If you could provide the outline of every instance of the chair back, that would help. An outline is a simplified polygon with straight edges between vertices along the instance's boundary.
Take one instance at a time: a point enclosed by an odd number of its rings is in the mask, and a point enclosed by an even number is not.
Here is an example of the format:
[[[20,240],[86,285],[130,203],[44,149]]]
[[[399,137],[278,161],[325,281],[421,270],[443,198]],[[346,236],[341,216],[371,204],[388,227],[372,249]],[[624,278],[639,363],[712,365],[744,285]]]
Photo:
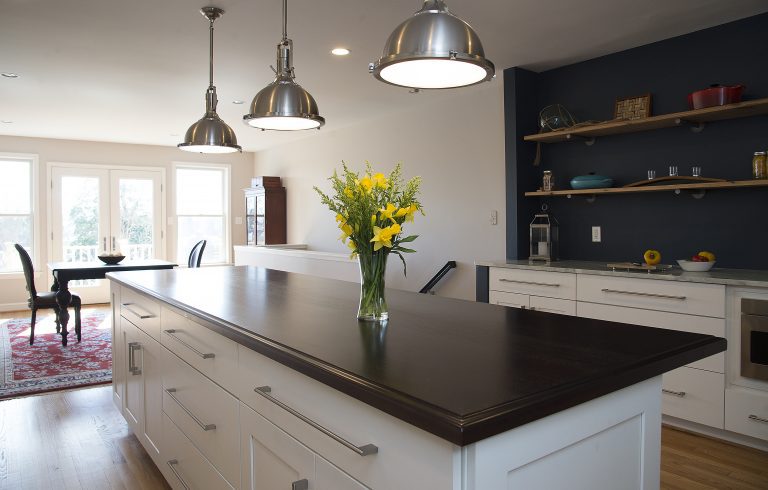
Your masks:
[[[192,249],[188,259],[188,268],[196,268],[200,267],[204,250],[207,243],[206,240],[202,240],[196,243]]]
[[[34,270],[31,258],[25,249],[21,245],[17,243],[15,247],[19,254],[23,269],[28,291],[30,294],[30,298],[35,298],[37,294],[34,282]]]

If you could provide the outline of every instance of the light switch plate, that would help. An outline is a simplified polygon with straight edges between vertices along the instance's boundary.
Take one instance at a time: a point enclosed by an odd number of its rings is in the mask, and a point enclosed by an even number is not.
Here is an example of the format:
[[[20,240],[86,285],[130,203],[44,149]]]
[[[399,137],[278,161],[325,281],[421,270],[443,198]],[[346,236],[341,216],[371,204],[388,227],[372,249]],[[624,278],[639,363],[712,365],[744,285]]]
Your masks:
[[[235,224],[238,225],[242,225],[243,223],[243,218],[238,216],[239,217],[235,217]]]

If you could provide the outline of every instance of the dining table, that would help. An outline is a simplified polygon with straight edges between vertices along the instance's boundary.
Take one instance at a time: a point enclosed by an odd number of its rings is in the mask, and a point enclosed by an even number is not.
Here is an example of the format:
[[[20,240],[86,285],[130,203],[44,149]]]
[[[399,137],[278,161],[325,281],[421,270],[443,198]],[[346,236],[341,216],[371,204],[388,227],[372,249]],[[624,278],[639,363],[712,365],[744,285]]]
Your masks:
[[[69,333],[67,326],[70,315],[68,311],[72,296],[69,290],[69,282],[75,280],[104,279],[109,272],[144,270],[154,270],[171,269],[177,267],[176,263],[158,259],[146,259],[140,260],[124,261],[118,264],[107,264],[101,261],[85,262],[48,262],[48,267],[52,274],[54,280],[51,290],[56,292],[56,300],[59,307],[59,320],[61,328],[62,346],[67,346]],[[81,332],[76,328],[77,341],[81,341]]]

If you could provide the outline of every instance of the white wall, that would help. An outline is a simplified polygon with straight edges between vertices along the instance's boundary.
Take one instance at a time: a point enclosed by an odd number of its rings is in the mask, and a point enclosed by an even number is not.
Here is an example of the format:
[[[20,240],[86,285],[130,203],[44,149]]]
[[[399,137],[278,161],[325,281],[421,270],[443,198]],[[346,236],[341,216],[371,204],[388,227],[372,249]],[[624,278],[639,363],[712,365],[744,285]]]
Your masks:
[[[414,106],[406,111],[371,119],[362,124],[333,131],[321,130],[318,135],[293,143],[258,152],[254,155],[255,175],[281,176],[287,191],[288,221],[288,243],[307,243],[312,250],[342,252],[348,249],[337,240],[339,233],[332,213],[322,206],[312,186],[328,191],[330,186],[327,179],[345,160],[352,169],[363,170],[365,160],[370,160],[378,171],[389,172],[396,162],[402,162],[406,179],[419,174],[423,179],[421,200],[427,216],[417,215],[416,222],[405,227],[406,233],[421,235],[412,245],[419,252],[408,256],[408,277],[403,279],[402,266],[397,256],[391,256],[388,265],[387,286],[410,290],[419,290],[447,260],[457,260],[459,267],[443,280],[436,292],[441,295],[474,300],[475,282],[474,261],[480,259],[504,260],[505,254],[505,218],[503,84],[500,78],[482,87],[455,90],[450,102],[425,103],[404,90],[402,97],[414,97]],[[492,226],[489,221],[491,210],[498,210],[498,225]]]
[[[244,203],[242,189],[249,186],[253,168],[253,157],[250,153],[222,155],[205,155],[183,152],[173,147],[107,143],[8,136],[0,136],[0,152],[35,154],[39,156],[38,178],[39,182],[36,206],[40,218],[36,243],[38,248],[36,268],[38,289],[44,289],[48,283],[48,273],[44,263],[48,262],[50,238],[45,236],[48,224],[46,170],[48,162],[153,167],[166,168],[166,214],[171,217],[174,212],[172,162],[199,163],[222,163],[231,165],[231,215],[232,245],[245,244],[245,225],[234,225],[235,217],[244,215]],[[23,275],[12,279],[0,277],[0,310],[25,308],[27,296]],[[175,260],[175,229],[170,225],[167,230],[166,257],[170,260]]]

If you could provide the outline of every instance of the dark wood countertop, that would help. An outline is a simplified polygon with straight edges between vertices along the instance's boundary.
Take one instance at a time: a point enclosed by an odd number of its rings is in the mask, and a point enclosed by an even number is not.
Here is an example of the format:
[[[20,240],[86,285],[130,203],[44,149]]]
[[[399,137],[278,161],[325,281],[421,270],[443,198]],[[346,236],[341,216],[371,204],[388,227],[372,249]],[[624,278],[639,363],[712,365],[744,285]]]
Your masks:
[[[212,329],[283,364],[418,427],[458,445],[466,445],[620,389],[727,349],[725,338],[530,311],[395,290],[386,291],[391,317],[385,328],[357,322],[358,284],[247,266],[109,273],[109,279],[140,291],[207,321]]]

